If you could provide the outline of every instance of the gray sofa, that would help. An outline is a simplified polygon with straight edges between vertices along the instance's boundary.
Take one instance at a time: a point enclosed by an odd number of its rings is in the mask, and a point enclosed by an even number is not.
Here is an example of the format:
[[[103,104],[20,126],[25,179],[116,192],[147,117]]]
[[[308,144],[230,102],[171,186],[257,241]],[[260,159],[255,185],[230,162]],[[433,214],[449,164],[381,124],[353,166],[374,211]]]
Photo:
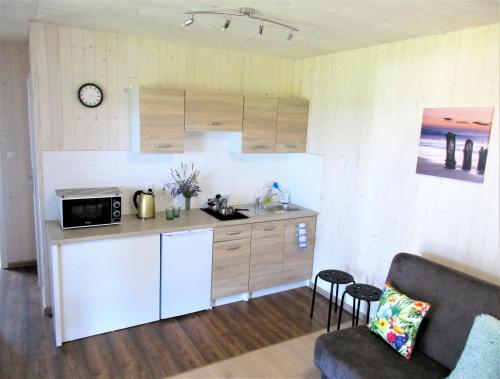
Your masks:
[[[323,378],[413,378],[426,379],[446,377],[455,366],[465,345],[470,330],[476,315],[486,313],[500,319],[500,287],[430,261],[421,257],[405,253],[399,253],[393,259],[387,278],[395,288],[412,298],[429,302],[432,308],[420,326],[415,347],[411,360],[407,360],[390,347],[387,343],[373,333],[365,326],[354,327],[321,335],[316,341],[314,357],[314,363],[320,370]]]

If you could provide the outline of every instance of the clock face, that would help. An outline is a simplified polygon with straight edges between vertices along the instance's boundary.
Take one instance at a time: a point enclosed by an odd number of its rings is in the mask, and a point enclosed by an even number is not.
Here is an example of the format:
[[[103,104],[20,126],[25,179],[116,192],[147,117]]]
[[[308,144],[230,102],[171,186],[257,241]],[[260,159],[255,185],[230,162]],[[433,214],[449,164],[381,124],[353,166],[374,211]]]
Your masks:
[[[86,106],[92,108],[99,106],[103,100],[103,93],[101,89],[95,84],[90,83],[86,83],[81,86],[78,91],[78,96],[81,103]]]

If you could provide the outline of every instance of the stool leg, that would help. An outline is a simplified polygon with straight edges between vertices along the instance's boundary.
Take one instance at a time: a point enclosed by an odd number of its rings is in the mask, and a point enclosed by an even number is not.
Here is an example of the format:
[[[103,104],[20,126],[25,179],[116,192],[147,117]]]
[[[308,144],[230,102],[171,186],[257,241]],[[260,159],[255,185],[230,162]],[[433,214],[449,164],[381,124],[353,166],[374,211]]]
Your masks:
[[[318,278],[319,274],[317,274],[315,278],[313,293],[311,308],[310,314],[310,318],[314,317],[313,316],[314,307],[315,301],[316,291]]]
[[[344,303],[344,298],[346,293],[344,292],[342,296],[340,308],[338,320],[338,325],[337,330],[341,329],[340,328],[342,315]]]
[[[355,321],[356,307],[356,298],[353,297],[352,314],[352,327],[356,326],[355,325]]]
[[[360,305],[361,299],[358,299],[357,307],[356,318],[356,326],[358,326],[359,321]]]
[[[333,288],[334,284],[332,283],[331,285],[329,301],[329,310],[328,315],[327,332],[331,331],[330,330],[331,314],[332,306],[332,302]]]
[[[370,303],[368,300],[367,304],[368,302],[367,308],[366,323],[367,324],[369,324],[370,310]]]
[[[339,289],[339,285],[337,282],[336,289],[335,304],[335,313],[337,313],[337,309],[338,295]]]

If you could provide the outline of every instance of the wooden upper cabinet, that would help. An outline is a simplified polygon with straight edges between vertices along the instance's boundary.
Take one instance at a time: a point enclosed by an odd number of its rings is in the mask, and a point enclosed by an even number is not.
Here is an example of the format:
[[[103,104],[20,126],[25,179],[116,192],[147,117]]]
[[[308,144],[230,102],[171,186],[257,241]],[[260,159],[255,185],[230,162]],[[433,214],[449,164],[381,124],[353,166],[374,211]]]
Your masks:
[[[278,98],[256,97],[245,96],[244,103],[243,128],[242,139],[242,153],[274,153],[276,150],[276,132],[277,118]]]
[[[243,109],[243,95],[212,92],[201,92],[186,90],[185,118],[185,131],[242,131]]]
[[[306,151],[306,146],[309,108],[309,101],[304,99],[282,99],[280,98],[278,102],[278,116],[277,123],[276,146],[276,152],[281,153],[300,153]]]
[[[180,153],[184,151],[184,91],[158,88],[140,87],[138,95],[139,141],[140,153]]]
[[[316,217],[306,217],[304,218],[300,218],[288,220],[286,222],[285,233],[285,242],[283,259],[282,283],[288,283],[301,280],[311,279],[312,271],[315,237]],[[307,234],[308,246],[305,248],[298,248],[297,226],[302,223],[305,223],[307,227]]]

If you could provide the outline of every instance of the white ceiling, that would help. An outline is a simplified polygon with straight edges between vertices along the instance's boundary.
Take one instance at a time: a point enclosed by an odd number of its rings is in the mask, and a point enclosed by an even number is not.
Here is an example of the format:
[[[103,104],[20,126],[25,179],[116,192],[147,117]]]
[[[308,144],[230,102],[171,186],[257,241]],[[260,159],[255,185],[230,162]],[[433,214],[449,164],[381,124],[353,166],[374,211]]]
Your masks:
[[[311,56],[422,36],[442,33],[474,26],[499,22],[499,2],[495,0],[245,0],[47,0],[0,0],[0,39],[27,39],[28,20],[93,28],[132,34],[149,35],[171,40],[216,47],[221,47],[282,56],[293,58]],[[257,9],[264,16],[298,27],[301,31],[296,34],[293,44],[285,43],[288,31],[266,24],[262,38],[257,36],[258,21],[233,17],[231,28],[224,32],[221,28],[224,21],[223,16],[198,16],[192,26],[185,28],[179,26],[185,18],[184,12],[191,10],[236,10],[244,6],[250,6]]]

